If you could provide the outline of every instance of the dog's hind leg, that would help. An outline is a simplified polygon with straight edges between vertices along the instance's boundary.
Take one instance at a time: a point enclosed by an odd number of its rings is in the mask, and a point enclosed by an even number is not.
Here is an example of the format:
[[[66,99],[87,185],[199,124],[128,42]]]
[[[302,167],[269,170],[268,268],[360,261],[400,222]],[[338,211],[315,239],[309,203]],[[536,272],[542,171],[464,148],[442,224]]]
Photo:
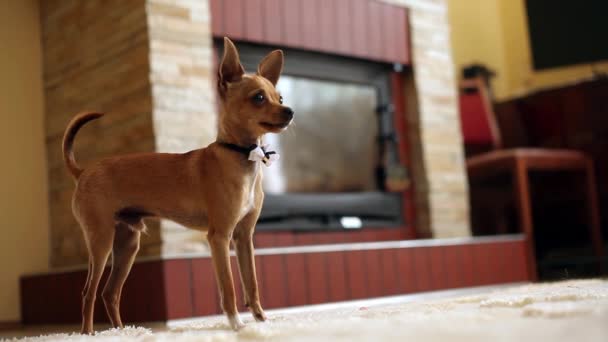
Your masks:
[[[91,276],[92,260],[90,256],[89,256],[87,273],[87,277],[83,289],[81,294],[84,299],[84,295],[85,296],[89,286]]]
[[[112,248],[112,244],[114,237],[114,232],[111,228],[99,229],[105,224],[110,224],[111,221],[108,220],[104,221],[98,221],[94,223],[97,230],[93,230],[88,227],[93,227],[93,222],[85,222],[85,237],[87,240],[87,245],[89,252],[90,263],[88,285],[86,288],[86,292],[83,297],[82,310],[82,324],[81,333],[85,334],[89,334],[93,332],[93,323],[94,307],[98,285],[106,264],[107,260]]]
[[[120,301],[122,288],[131,268],[139,249],[141,232],[130,227],[125,223],[117,223],[116,230],[114,238],[112,254],[112,269],[103,291],[102,296],[107,313],[113,327],[123,328],[123,325],[120,315]],[[143,226],[143,222],[140,222],[139,226]]]

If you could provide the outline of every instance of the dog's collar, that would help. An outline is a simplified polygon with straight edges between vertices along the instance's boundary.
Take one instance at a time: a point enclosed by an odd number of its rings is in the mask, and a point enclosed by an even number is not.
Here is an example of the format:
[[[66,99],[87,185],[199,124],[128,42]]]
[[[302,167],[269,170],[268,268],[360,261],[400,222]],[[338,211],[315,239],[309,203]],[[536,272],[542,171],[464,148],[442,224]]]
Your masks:
[[[274,151],[269,151],[268,145],[260,146],[256,144],[251,145],[248,147],[244,147],[236,144],[219,141],[218,140],[218,144],[224,147],[234,151],[242,154],[251,161],[262,161],[266,166],[270,166],[273,162],[279,159],[279,155]]]
[[[256,148],[258,148],[257,147],[256,143],[248,147],[244,147],[236,144],[218,141],[218,144],[224,147],[240,153],[246,156],[247,157],[249,157],[250,152]]]

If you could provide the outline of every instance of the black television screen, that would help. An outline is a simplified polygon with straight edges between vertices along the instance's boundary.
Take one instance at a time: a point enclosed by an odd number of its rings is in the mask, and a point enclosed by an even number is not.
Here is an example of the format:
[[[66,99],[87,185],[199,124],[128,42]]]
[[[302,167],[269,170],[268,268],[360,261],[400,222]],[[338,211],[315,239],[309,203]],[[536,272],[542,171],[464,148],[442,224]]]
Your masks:
[[[538,70],[578,64],[586,64],[608,59],[608,0],[589,0],[569,1],[547,0],[526,0],[527,14],[534,68]]]

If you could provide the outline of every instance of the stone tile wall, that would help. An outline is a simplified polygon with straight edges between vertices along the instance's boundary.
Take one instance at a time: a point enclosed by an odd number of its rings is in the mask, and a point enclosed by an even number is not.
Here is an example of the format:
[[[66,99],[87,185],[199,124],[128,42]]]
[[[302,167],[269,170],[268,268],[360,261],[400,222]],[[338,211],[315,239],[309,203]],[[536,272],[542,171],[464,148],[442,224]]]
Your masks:
[[[414,183],[416,187],[418,227],[421,236],[443,237],[470,236],[468,197],[468,185],[464,163],[464,157],[459,117],[455,73],[450,38],[450,25],[448,19],[448,0],[381,0],[390,3],[405,6],[410,9],[411,40],[413,65],[413,78],[408,86],[408,101],[417,103],[417,107],[409,111],[408,120],[412,146],[415,150],[412,157]]]
[[[87,263],[87,254],[81,231],[71,213],[71,200],[74,184],[62,161],[61,144],[62,136],[68,122],[76,113],[86,109],[103,111],[107,113],[105,117],[84,127],[77,136],[75,143],[76,160],[85,167],[93,161],[112,155],[155,150],[155,139],[152,116],[152,95],[150,83],[149,41],[145,0],[109,0],[105,1],[51,0],[41,2],[41,20],[46,120],[45,124],[48,165],[51,235],[51,266],[61,266]],[[142,241],[142,255],[153,255],[159,253],[160,232],[158,226],[150,225],[149,233]]]
[[[185,152],[207,145],[215,140],[217,125],[214,82],[215,74],[210,21],[210,12],[208,0],[147,0],[146,5],[150,50],[150,79],[153,101],[152,120],[153,118],[156,152]],[[187,252],[199,252],[207,250],[205,237],[203,233],[185,228],[170,221],[161,220],[161,254],[166,255]]]

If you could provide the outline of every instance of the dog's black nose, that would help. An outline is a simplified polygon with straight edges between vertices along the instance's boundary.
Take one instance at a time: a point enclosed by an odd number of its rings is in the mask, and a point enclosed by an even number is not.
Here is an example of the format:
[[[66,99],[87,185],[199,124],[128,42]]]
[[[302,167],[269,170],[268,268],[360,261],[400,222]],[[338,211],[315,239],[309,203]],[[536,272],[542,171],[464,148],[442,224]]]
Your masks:
[[[294,111],[289,107],[285,107],[283,110],[283,114],[288,117],[289,117],[289,119],[293,118],[294,114]]]

